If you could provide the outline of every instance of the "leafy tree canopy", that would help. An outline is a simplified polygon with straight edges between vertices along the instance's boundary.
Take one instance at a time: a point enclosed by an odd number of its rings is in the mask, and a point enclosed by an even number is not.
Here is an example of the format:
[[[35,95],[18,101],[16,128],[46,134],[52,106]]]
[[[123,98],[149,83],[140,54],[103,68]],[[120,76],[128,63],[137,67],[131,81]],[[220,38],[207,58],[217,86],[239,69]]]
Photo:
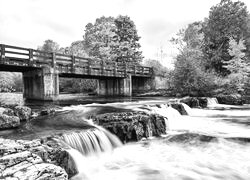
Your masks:
[[[140,46],[139,42],[138,42],[140,38],[137,33],[136,27],[133,21],[127,16],[119,16],[116,18],[110,17],[106,17],[97,18],[94,24],[88,23],[85,28],[85,33],[84,38],[85,46],[90,57],[100,58],[106,61],[123,62],[128,62],[137,63],[141,62],[142,58],[141,51],[139,51]]]
[[[59,51],[59,44],[56,42],[50,39],[46,40],[45,40],[43,45],[39,47],[38,46],[38,50],[46,51],[51,52],[55,52]]]
[[[147,59],[144,61],[144,65],[147,66],[152,67],[155,74],[155,75],[163,77],[166,77],[170,71],[167,67],[163,66],[158,60],[151,59]]]
[[[231,0],[221,0],[221,2],[211,8],[209,14],[209,18],[205,20],[203,31],[204,33],[204,50],[203,48],[204,53],[207,57],[209,68],[214,69],[219,73],[224,75],[229,73],[223,66],[223,62],[227,61],[231,59],[231,57],[228,51],[229,45],[229,41],[230,37],[234,38],[238,43],[241,38],[244,38],[247,34],[247,27],[248,13],[246,5],[242,2],[238,1],[234,2]]]

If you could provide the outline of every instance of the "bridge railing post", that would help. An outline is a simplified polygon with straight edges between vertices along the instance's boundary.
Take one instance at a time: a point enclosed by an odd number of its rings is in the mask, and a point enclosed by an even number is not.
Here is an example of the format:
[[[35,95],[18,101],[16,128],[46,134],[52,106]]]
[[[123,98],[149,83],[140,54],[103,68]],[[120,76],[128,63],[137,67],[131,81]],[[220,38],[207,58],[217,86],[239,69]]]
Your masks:
[[[76,60],[74,55],[72,55],[72,72],[75,73],[75,68]]]
[[[91,75],[91,63],[89,59],[88,62],[88,74]]]
[[[33,66],[34,63],[33,62],[34,58],[33,60],[33,49],[29,49],[29,66]]]
[[[117,62],[114,62],[114,76],[117,76]]]
[[[101,60],[101,74],[104,75],[105,75],[105,64],[104,60]]]
[[[1,54],[0,59],[0,63],[3,64],[5,59],[5,45],[3,44],[0,45],[1,49]]]
[[[124,76],[127,77],[127,65],[128,64],[124,63]]]
[[[55,68],[56,66],[56,56],[55,52],[52,52],[52,67]]]

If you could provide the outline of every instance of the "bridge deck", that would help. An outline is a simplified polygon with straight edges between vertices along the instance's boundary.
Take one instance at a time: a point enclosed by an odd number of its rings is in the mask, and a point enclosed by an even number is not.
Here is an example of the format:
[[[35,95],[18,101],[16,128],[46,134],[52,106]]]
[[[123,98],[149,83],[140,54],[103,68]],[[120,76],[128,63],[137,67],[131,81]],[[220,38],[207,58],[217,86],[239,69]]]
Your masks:
[[[6,70],[15,71],[15,69],[21,69],[25,70],[33,68],[52,67],[56,69],[61,75],[66,76],[71,76],[75,75],[78,76],[85,75],[89,77],[125,77],[128,75],[143,77],[151,77],[153,72],[152,73],[152,68],[143,66],[128,64],[124,63],[106,62],[102,60],[87,58],[71,55],[67,55],[58,53],[42,51],[20,47],[13,46],[2,44],[0,44],[0,70]]]

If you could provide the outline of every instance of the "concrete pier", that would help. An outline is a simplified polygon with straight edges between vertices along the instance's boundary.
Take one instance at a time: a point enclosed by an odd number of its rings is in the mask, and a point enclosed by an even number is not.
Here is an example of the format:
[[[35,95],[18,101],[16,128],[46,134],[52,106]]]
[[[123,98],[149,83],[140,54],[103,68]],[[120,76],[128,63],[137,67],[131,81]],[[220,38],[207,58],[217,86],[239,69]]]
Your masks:
[[[40,69],[36,69],[31,71],[23,72],[24,93],[24,98],[28,99],[41,100],[56,100],[59,94],[59,77],[58,72],[57,72],[52,68],[44,68]]]

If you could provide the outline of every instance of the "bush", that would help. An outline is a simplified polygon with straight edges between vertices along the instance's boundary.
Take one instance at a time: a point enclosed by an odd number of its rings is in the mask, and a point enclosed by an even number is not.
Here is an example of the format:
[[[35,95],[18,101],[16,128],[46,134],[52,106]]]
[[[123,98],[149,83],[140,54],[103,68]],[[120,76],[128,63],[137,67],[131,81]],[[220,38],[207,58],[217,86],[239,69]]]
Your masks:
[[[97,86],[97,80],[93,79],[85,79],[67,78],[61,78],[59,88],[60,92],[76,93],[87,92],[92,92],[96,90]]]

